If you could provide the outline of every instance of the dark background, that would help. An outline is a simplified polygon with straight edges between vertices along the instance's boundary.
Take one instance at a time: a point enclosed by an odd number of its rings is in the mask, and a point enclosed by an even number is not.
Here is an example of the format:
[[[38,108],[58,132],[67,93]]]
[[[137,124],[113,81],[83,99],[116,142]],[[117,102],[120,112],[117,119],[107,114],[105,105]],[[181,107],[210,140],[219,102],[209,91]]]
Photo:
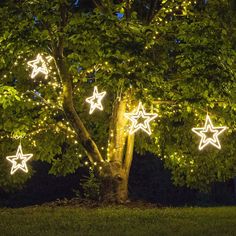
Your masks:
[[[232,205],[236,204],[236,200],[234,182],[233,180],[223,183],[216,183],[212,185],[212,189],[210,193],[203,193],[183,187],[177,187],[172,184],[170,172],[164,168],[161,160],[151,155],[141,156],[135,155],[131,169],[129,185],[129,197],[131,201],[137,201],[155,203],[162,206],[182,206],[186,205],[193,206]],[[47,163],[36,161],[38,162],[32,162],[32,167],[36,172],[30,180],[25,184],[24,188],[13,193],[7,193],[0,189],[0,206],[15,207],[19,207],[37,204],[40,204],[66,198],[70,199],[75,197],[75,190],[79,190],[82,192],[81,184],[85,176],[88,176],[88,172],[87,168],[81,168],[74,174],[69,175],[65,177],[58,177],[48,174],[48,171],[50,167]]]

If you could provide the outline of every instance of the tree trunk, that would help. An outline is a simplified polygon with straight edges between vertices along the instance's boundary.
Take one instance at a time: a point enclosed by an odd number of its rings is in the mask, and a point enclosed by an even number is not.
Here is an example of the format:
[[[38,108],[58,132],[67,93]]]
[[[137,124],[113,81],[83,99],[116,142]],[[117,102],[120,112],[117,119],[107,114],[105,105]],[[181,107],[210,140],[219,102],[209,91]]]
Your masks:
[[[124,116],[126,109],[127,97],[122,98],[124,99],[119,99],[115,102],[112,114],[110,125],[110,136],[108,146],[108,162],[104,166],[101,176],[102,180],[102,200],[108,202],[125,203],[128,199],[128,186],[129,174],[133,156],[134,140],[134,135],[127,134],[126,128],[127,121]]]
[[[128,197],[128,176],[123,169],[115,165],[110,164],[104,169],[103,170],[101,178],[102,182],[101,183],[101,193],[102,201],[106,202],[123,203],[127,201]]]
[[[102,200],[109,202],[124,203],[128,198],[128,181],[130,168],[132,160],[134,143],[134,135],[127,135],[126,127],[127,121],[124,115],[126,111],[127,95],[122,98],[117,98],[114,105],[110,124],[107,157],[107,161],[104,160],[99,151],[96,144],[91,137],[76,111],[73,102],[72,82],[65,64],[62,54],[58,53],[56,57],[56,61],[60,77],[63,84],[63,106],[66,117],[73,127],[91,162],[96,162],[103,163],[103,168],[100,174],[102,182]]]
[[[126,106],[129,92],[127,90],[122,98],[117,98],[114,104],[110,125],[109,134],[109,138],[107,156],[107,161],[104,160],[95,142],[84,125],[74,106],[72,79],[65,59],[63,54],[64,48],[64,37],[63,35],[64,29],[67,23],[68,17],[67,5],[63,3],[60,6],[61,17],[60,28],[61,35],[58,37],[58,41],[54,46],[54,56],[59,76],[63,86],[63,110],[68,120],[73,127],[81,144],[82,144],[88,156],[89,160],[93,163],[97,162],[102,163],[104,168],[101,170],[102,188],[102,197],[104,201],[121,203],[126,201],[128,198],[128,181],[130,168],[132,160],[134,143],[134,135],[128,135],[125,128],[127,121],[124,115],[126,111]],[[111,0],[104,0],[100,2],[108,9],[111,9],[110,5],[113,4]]]

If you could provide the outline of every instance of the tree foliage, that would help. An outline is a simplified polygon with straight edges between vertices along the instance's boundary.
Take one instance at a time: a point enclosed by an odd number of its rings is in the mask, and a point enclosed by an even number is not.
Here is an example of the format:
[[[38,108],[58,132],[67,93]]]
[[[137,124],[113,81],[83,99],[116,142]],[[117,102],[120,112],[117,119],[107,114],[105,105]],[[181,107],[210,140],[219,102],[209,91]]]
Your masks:
[[[47,80],[42,76],[31,80],[27,61],[34,59],[39,52],[45,57],[56,54],[54,50],[59,44],[63,44],[66,65],[73,81],[73,99],[75,108],[97,145],[102,155],[106,157],[109,137],[109,123],[115,101],[125,92],[129,95],[127,111],[134,109],[140,100],[145,103],[147,109],[158,113],[158,119],[152,123],[153,134],[148,137],[139,132],[135,138],[135,150],[142,153],[147,151],[152,152],[164,160],[166,166],[172,170],[174,183],[206,190],[213,181],[223,181],[236,175],[235,142],[235,123],[236,119],[235,92],[235,33],[232,26],[235,22],[233,8],[225,0],[192,2],[179,0],[145,1],[94,1],[83,6],[83,1],[77,5],[72,1],[55,0],[51,1],[42,0],[18,1],[9,0],[1,2],[0,15],[0,69],[1,81],[0,86],[1,122],[0,126],[1,138],[1,176],[0,185],[5,188],[20,185],[30,176],[19,174],[9,176],[9,165],[5,160],[5,156],[15,151],[19,141],[15,137],[22,137],[23,149],[34,153],[34,160],[46,161],[52,165],[51,173],[64,175],[73,172],[82,165],[87,154],[78,140],[73,127],[68,121],[63,108],[63,88],[60,73],[54,61],[47,64],[51,69]],[[200,152],[197,148],[199,140],[191,131],[191,127],[202,126],[207,112],[211,115],[214,125],[227,125],[228,129],[220,138],[223,147],[220,151],[210,147]],[[104,112],[89,116],[85,98],[91,94],[95,84],[109,93],[104,100]],[[62,6],[68,10],[64,15]],[[118,18],[117,13],[122,13]]]

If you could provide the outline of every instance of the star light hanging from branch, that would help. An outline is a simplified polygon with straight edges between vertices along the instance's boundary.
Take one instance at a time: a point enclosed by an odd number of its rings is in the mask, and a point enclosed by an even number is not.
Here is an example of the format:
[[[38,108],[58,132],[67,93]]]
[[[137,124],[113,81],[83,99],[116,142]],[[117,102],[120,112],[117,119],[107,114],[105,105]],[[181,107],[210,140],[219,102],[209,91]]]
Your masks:
[[[125,117],[131,121],[132,123],[131,127],[130,128],[129,133],[132,134],[141,129],[142,130],[148,134],[151,135],[152,131],[151,133],[150,122],[153,120],[157,117],[157,114],[155,113],[146,113],[146,112],[141,102],[140,101],[137,109],[136,112],[129,113],[125,113]]]
[[[226,130],[227,128],[226,126],[218,127],[214,127],[210,118],[208,114],[207,114],[204,127],[202,128],[192,128],[192,131],[202,138],[201,139],[199,145],[199,150],[201,150],[205,148],[206,146],[210,144],[219,149],[221,149],[221,144],[220,144],[218,136]]]
[[[51,55],[46,57],[47,62],[45,61],[41,55],[39,54],[38,54],[36,59],[31,61],[27,62],[28,66],[32,67],[33,69],[31,74],[31,78],[34,78],[40,73],[44,74],[46,79],[47,79],[49,72],[48,68],[47,67],[47,63],[48,61],[49,63],[52,59]]]
[[[96,108],[100,110],[103,110],[103,106],[102,106],[101,102],[103,98],[106,94],[106,92],[105,91],[100,93],[98,93],[98,90],[96,85],[94,88],[93,96],[87,98],[86,101],[86,102],[90,104],[90,109],[89,114],[92,114],[93,112]]]
[[[28,169],[26,163],[28,160],[32,158],[33,154],[23,154],[21,143],[20,143],[17,150],[16,155],[11,156],[7,156],[6,158],[8,161],[12,163],[11,174],[12,175],[19,169],[27,173],[28,171]]]

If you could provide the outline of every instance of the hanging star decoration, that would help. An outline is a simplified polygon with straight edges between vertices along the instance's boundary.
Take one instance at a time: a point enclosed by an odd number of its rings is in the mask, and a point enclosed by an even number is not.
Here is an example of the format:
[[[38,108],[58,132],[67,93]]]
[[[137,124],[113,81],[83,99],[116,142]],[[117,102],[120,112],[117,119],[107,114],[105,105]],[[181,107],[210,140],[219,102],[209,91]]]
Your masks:
[[[157,116],[157,114],[155,113],[146,113],[146,112],[141,102],[140,101],[137,109],[136,112],[130,113],[125,113],[125,117],[131,121],[132,123],[129,133],[132,134],[141,129],[142,130],[148,134],[151,135],[150,121],[154,120]]]
[[[103,98],[106,94],[106,92],[105,91],[100,93],[98,93],[98,90],[96,85],[94,88],[93,96],[87,98],[86,101],[86,102],[90,104],[90,109],[89,114],[92,114],[93,112],[96,108],[100,110],[103,110],[103,106],[102,106],[101,102]]]
[[[21,143],[20,143],[17,150],[16,155],[11,156],[7,156],[6,159],[12,163],[11,174],[12,175],[19,169],[27,173],[28,171],[28,169],[26,163],[28,160],[32,158],[33,154],[23,154]]]
[[[33,68],[31,75],[31,78],[34,78],[40,73],[44,74],[46,79],[47,79],[49,72],[48,67],[47,69],[47,64],[46,62],[40,54],[38,54],[36,59],[28,62],[27,65]],[[51,55],[46,57],[47,62],[50,62],[52,59]]]
[[[218,136],[226,130],[227,128],[226,126],[218,127],[214,127],[210,118],[208,114],[207,114],[204,127],[202,128],[192,128],[192,131],[202,138],[201,139],[199,145],[199,150],[201,150],[205,148],[206,146],[210,144],[219,149],[221,149],[221,144],[220,144]]]

